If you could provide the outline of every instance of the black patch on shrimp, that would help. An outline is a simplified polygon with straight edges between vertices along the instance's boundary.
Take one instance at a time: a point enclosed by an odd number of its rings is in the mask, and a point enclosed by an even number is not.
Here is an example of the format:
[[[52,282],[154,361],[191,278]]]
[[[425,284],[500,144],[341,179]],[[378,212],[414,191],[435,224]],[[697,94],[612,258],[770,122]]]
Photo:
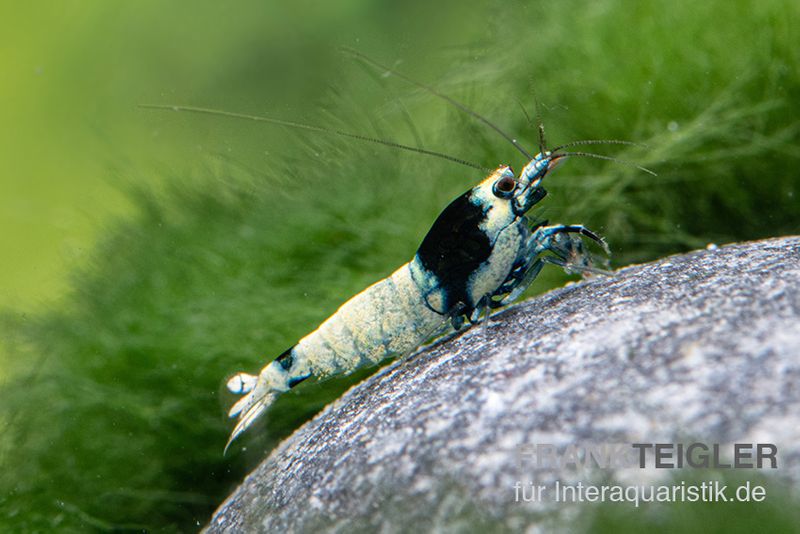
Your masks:
[[[284,371],[289,371],[294,363],[294,357],[293,352],[294,346],[293,346],[277,357],[275,361],[281,366]]]
[[[291,388],[295,387],[295,386],[309,378],[311,375],[309,374],[304,376],[296,377],[289,379],[288,383],[288,387]]]
[[[471,201],[473,192],[469,191],[457,198],[443,210],[436,220],[417,251],[417,255],[423,267],[435,276],[439,287],[445,291],[445,312],[448,313],[461,303],[471,309],[475,303],[470,302],[467,290],[467,280],[491,256],[492,248],[489,237],[479,228],[485,217],[485,210]]]

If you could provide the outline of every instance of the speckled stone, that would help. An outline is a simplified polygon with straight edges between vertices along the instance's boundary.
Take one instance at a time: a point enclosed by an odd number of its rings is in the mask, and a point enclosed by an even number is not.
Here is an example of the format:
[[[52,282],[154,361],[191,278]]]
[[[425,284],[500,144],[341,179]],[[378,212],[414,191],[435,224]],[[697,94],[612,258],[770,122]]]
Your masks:
[[[349,391],[275,449],[216,511],[207,532],[403,530],[471,530],[482,521],[514,529],[569,512],[570,507],[547,500],[535,503],[514,503],[516,481],[544,484],[611,478],[629,484],[658,480],[670,471],[630,467],[602,470],[534,466],[520,453],[533,444],[689,442],[695,440],[706,443],[769,442],[779,446],[779,468],[765,473],[796,487],[800,484],[800,237],[788,237],[702,250],[620,270],[609,276],[571,284],[493,315],[487,329],[477,327],[429,346],[406,361],[396,362]]]

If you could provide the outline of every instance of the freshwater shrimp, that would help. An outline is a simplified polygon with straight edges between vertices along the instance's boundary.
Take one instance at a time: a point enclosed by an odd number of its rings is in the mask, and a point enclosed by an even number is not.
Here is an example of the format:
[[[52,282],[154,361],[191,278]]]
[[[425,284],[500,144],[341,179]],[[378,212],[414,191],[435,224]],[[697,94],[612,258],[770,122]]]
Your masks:
[[[512,303],[528,288],[546,263],[559,265],[569,272],[605,273],[592,266],[591,255],[585,250],[581,237],[594,241],[608,254],[608,246],[599,235],[580,224],[554,225],[529,219],[527,212],[546,197],[543,179],[567,157],[583,156],[629,163],[612,157],[583,152],[563,151],[571,146],[604,143],[636,145],[626,140],[582,140],[547,150],[543,128],[539,122],[539,152],[533,156],[516,140],[484,117],[460,103],[428,86],[413,80],[354,51],[349,51],[364,61],[425,90],[487,125],[501,135],[526,157],[527,163],[518,175],[506,164],[490,169],[450,155],[348,132],[285,120],[196,107],[158,105],[145,107],[219,115],[270,123],[288,127],[338,135],[441,158],[488,173],[479,183],[456,198],[437,217],[412,259],[385,278],[375,283],[351,298],[317,328],[265,366],[257,375],[241,372],[234,375],[226,382],[230,392],[243,396],[230,408],[229,415],[238,419],[224,450],[265,411],[279,395],[312,377],[320,378],[351,372],[362,366],[376,364],[388,357],[407,354],[449,326],[459,330],[467,321],[473,325],[491,310]],[[650,170],[634,165],[641,170],[653,174]]]

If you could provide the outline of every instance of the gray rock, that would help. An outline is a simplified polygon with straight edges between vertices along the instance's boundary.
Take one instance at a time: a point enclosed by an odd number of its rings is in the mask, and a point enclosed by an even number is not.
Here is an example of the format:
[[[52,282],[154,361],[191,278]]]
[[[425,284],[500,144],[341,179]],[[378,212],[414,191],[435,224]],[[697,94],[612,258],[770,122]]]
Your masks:
[[[628,465],[609,469],[537,464],[530,452],[533,444],[553,444],[560,455],[569,445],[671,442],[719,444],[728,452],[734,442],[777,444],[779,468],[759,471],[797,487],[800,480],[800,237],[789,237],[703,250],[621,270],[610,276],[574,283],[493,315],[487,328],[477,327],[434,344],[405,361],[396,362],[347,392],[273,451],[214,514],[208,532],[263,531],[444,530],[474,530],[485,524],[512,529],[559,515],[558,521],[578,507],[554,503],[551,495],[533,503],[515,502],[515,484],[533,482],[552,487],[556,480],[567,483],[615,480],[625,484],[656,483],[675,471]]]

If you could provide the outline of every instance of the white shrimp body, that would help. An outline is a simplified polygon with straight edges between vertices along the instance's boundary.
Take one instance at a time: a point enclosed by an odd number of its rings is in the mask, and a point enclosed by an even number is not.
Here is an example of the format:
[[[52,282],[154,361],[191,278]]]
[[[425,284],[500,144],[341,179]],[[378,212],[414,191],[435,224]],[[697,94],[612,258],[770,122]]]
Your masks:
[[[410,263],[407,263],[390,275],[351,298],[313,332],[301,339],[293,349],[294,362],[291,373],[295,378],[307,375],[322,377],[340,373],[348,373],[363,365],[375,364],[392,355],[403,354],[417,347],[444,323],[444,317],[423,304],[424,297],[422,291],[412,278]]]

